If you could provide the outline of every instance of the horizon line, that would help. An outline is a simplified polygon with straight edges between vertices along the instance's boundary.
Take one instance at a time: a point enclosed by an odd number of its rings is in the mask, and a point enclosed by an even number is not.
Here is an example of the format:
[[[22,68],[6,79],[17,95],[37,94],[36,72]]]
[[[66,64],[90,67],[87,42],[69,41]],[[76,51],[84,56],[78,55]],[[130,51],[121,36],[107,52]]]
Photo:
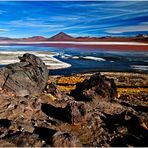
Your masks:
[[[39,42],[31,41],[32,42],[28,41],[30,42],[21,41],[23,42],[19,41],[20,42],[16,41],[11,42],[7,41],[0,41],[0,44],[12,44],[10,43],[15,44],[19,44],[17,45],[22,44],[44,44],[42,43],[47,44],[59,44],[57,43],[63,44],[67,44],[82,45],[113,45],[111,44],[116,45],[144,45],[142,46],[148,45],[148,43],[136,42],[132,42],[128,41],[124,42],[118,41],[112,41],[96,42],[83,42],[67,41],[37,41]]]
[[[137,37],[138,35],[141,36],[139,35],[143,36],[141,35],[146,36],[148,36],[148,34],[144,33],[146,34],[138,33],[134,35],[110,35],[96,36],[86,35],[88,36],[74,36],[69,33],[62,32],[58,32],[58,33],[52,35],[48,37],[43,35],[36,35],[28,36],[22,37],[24,36],[20,37],[16,37],[4,36],[0,36],[0,38],[6,38],[15,39],[26,38],[39,37],[43,37],[49,39],[54,36],[59,35],[57,34],[63,33],[70,36],[74,38],[80,38],[78,37],[86,38],[84,37],[90,38],[94,38],[109,37],[118,38],[122,37],[120,38],[133,37]]]

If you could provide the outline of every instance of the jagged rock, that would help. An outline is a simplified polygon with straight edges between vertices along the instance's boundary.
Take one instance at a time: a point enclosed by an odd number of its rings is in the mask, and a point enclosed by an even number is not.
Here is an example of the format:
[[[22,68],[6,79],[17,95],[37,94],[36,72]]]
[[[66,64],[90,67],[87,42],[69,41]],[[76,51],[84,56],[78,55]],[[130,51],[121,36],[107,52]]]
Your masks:
[[[31,132],[35,129],[34,128],[32,124],[32,121],[35,117],[36,119],[36,114],[42,113],[41,110],[41,103],[39,98],[38,100],[38,97],[29,96],[27,97],[14,97],[8,96],[1,94],[0,97],[0,124],[3,123],[5,123],[5,126],[8,121],[11,121],[11,126],[10,124],[9,130],[24,131]]]
[[[32,54],[27,53],[20,57],[19,56],[20,62],[18,63],[10,64],[5,67],[0,69],[0,88],[5,90],[14,92],[16,94],[14,95],[21,96],[32,95],[41,93],[45,87],[48,79],[48,72],[47,68],[40,58],[39,58]]]
[[[65,109],[67,111],[68,117],[68,121],[73,125],[75,125],[83,123],[86,119],[87,112],[86,109],[85,104],[81,102],[73,101],[69,101]]]
[[[78,147],[82,146],[78,138],[75,136],[69,133],[59,132],[57,132],[53,135],[52,140],[52,146],[55,147]]]
[[[52,96],[56,98],[57,99],[53,99],[59,101],[64,101],[71,100],[71,97],[69,96],[64,92],[58,89],[59,88],[55,85],[57,84],[51,83],[47,85],[46,89],[45,89],[47,93],[52,95]]]
[[[76,89],[71,91],[71,95],[75,97],[76,100],[87,101],[92,101],[94,99],[110,100],[114,99],[117,95],[117,91],[116,86],[113,79],[109,79],[104,76],[100,75],[100,73],[96,73],[96,74],[91,76],[90,79],[87,80],[87,79],[82,82],[83,83],[79,83],[76,85]]]

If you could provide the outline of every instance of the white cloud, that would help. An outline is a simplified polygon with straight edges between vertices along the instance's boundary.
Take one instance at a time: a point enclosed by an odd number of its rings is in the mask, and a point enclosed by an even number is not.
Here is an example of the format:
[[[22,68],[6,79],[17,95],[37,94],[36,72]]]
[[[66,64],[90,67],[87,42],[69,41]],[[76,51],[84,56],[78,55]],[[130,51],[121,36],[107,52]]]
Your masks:
[[[35,27],[44,28],[44,27],[52,29],[52,28],[56,28],[63,27],[63,25],[59,24],[58,25],[54,24],[49,24],[44,22],[44,21],[30,20],[13,20],[15,21],[11,21],[7,23],[9,25],[13,25],[13,27]]]
[[[8,32],[10,30],[6,29],[1,29],[0,27],[0,32]]]
[[[50,20],[61,21],[66,21],[64,20],[69,21],[77,21],[83,19],[83,17],[81,16],[53,16],[55,17],[50,17]]]
[[[133,32],[144,31],[148,31],[148,25],[147,25],[148,22],[145,22],[146,24],[142,24],[130,26],[128,26],[122,27],[124,26],[120,27],[114,27],[106,30],[107,33],[111,33],[118,34],[128,32]]]
[[[10,31],[7,29],[0,28],[0,35],[3,35],[7,33],[8,32]]]
[[[83,37],[90,36],[88,37],[93,37],[97,35],[98,34],[86,34],[78,32],[79,33],[67,33],[70,35],[76,37],[81,37],[79,36]]]
[[[148,22],[143,22],[139,24],[145,25],[148,25]]]

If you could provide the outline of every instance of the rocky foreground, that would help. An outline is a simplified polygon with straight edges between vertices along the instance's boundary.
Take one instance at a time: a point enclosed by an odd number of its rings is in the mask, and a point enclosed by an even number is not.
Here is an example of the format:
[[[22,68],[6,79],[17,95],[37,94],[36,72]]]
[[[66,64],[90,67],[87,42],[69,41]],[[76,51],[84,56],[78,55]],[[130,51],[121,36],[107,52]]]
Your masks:
[[[84,75],[78,75],[66,77],[62,76],[48,76],[48,71],[44,63],[40,59],[33,55],[29,54],[24,54],[19,63],[12,64],[0,69],[0,146],[10,147],[17,146],[21,147],[24,146],[57,146],[65,147],[92,146],[148,146],[147,142],[148,132],[148,101],[147,103],[148,95],[148,79],[147,75],[133,74],[126,74],[122,75],[118,74],[106,73],[101,74],[99,73]]]

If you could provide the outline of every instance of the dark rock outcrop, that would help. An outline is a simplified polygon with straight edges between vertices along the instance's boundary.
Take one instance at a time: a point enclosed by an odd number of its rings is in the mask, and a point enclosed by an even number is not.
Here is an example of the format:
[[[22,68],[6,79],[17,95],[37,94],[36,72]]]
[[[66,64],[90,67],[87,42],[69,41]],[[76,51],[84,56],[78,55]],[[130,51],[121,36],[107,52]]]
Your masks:
[[[91,76],[90,79],[87,80],[87,79],[82,82],[83,83],[78,83],[75,90],[71,91],[71,95],[75,97],[76,100],[87,101],[92,101],[94,99],[110,100],[115,99],[113,98],[117,97],[117,91],[116,86],[113,79],[109,79],[104,76],[100,75],[100,73],[96,73],[96,74]]]
[[[75,136],[69,133],[59,132],[61,131],[57,132],[53,135],[52,140],[52,146],[56,147],[60,147],[58,146],[63,147],[78,147],[82,146],[78,138]]]
[[[20,96],[33,95],[41,93],[45,87],[48,79],[48,72],[47,68],[40,58],[39,58],[32,54],[27,53],[20,57],[19,56],[20,62],[18,63],[10,64],[5,67],[0,69],[0,88],[5,90],[13,92],[16,96]]]

